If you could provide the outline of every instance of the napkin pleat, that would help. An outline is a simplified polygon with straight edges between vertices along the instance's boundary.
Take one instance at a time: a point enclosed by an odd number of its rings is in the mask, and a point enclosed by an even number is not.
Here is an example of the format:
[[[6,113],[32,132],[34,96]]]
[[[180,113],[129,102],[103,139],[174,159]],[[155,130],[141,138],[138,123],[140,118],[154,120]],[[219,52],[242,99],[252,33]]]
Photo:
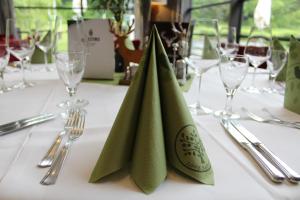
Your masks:
[[[147,72],[147,78],[145,84],[143,101],[140,113],[139,124],[136,135],[132,164],[131,175],[136,184],[146,193],[152,192],[165,178],[167,174],[166,160],[164,143],[163,128],[161,113],[157,68],[157,63],[155,51],[155,39],[149,44],[152,45],[149,58],[149,65],[154,67],[148,67]]]
[[[140,110],[144,89],[144,84],[146,76],[145,70],[142,69],[135,73],[140,74],[136,76],[133,81],[134,83],[128,90],[123,102],[118,113],[109,135],[90,178],[89,182],[95,182],[108,175],[114,172],[119,170],[127,165],[131,159],[132,155],[135,138],[135,134],[138,124]],[[147,58],[147,52],[140,62],[144,63]]]
[[[158,68],[160,92],[160,96],[163,120],[165,140],[168,161],[173,167],[192,178],[203,183],[210,184],[214,184],[213,172],[209,160],[190,113],[179,87],[178,83],[165,55],[166,54],[159,36],[156,36],[157,44],[157,53],[159,56],[158,60],[160,65]],[[181,141],[184,132],[186,133],[185,137],[188,137],[191,141],[185,143]],[[186,154],[181,152],[184,151],[187,150]],[[192,154],[196,152],[196,156]],[[194,151],[191,149],[197,149]],[[194,133],[190,131],[195,131]]]

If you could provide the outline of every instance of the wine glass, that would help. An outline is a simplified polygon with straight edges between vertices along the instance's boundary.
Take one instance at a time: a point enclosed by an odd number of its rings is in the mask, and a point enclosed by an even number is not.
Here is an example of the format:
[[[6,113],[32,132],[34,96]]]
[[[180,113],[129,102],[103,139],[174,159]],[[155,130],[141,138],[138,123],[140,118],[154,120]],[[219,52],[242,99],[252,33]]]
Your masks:
[[[232,26],[231,26],[227,28],[224,30],[225,28],[224,28],[220,31],[223,32],[222,30],[226,31],[227,32],[226,39],[227,40],[221,41],[220,47],[220,51],[222,55],[235,54],[237,54],[239,47],[238,43],[236,41],[236,27]]]
[[[270,85],[269,88],[264,88],[264,91],[268,93],[280,93],[280,92],[275,86],[275,80],[280,71],[282,70],[287,61],[287,51],[285,50],[274,50],[273,48],[271,55],[270,60],[268,60],[268,64],[269,74]]]
[[[237,90],[244,79],[247,73],[249,64],[248,62],[248,58],[246,56],[240,55],[222,55],[219,67],[220,76],[226,91],[226,102],[224,110],[216,111],[215,114],[217,116],[228,119],[238,119],[240,116],[237,114],[233,113],[232,108],[232,100]]]
[[[63,53],[65,52],[55,54],[56,66],[58,74],[60,78],[63,82],[69,95],[70,99],[64,102],[59,105],[61,107],[71,108],[78,107],[82,107],[87,104],[86,103],[80,100],[75,98],[76,93],[78,86],[81,81],[84,72],[85,62],[85,57],[86,55],[84,51],[70,51],[66,53]]]
[[[193,53],[198,55],[195,59],[197,66],[195,70],[196,76],[198,79],[198,89],[196,99],[197,97],[196,103],[189,106],[191,113],[197,115],[208,114],[212,112],[212,110],[204,106],[202,106],[200,101],[201,99],[200,94],[202,75],[207,71],[213,67],[217,66],[220,60],[219,51],[218,46],[219,48],[219,38],[218,21],[215,19],[201,19],[195,23],[199,24],[200,34],[199,36],[200,44],[192,49],[197,52]]]
[[[45,20],[42,20],[40,19],[36,21],[36,27],[37,25],[36,32],[37,32],[36,35],[37,40],[36,43],[37,47],[43,51],[44,55],[44,60],[46,67],[46,71],[53,71],[54,69],[49,65],[48,64],[48,55],[51,49],[53,49],[53,46],[55,41],[55,37],[57,29],[58,23],[59,25],[59,19],[61,19],[57,17],[51,18],[50,17]]]
[[[244,54],[248,57],[250,64],[253,66],[254,70],[252,77],[251,85],[248,87],[244,88],[244,91],[251,93],[261,93],[259,87],[258,89],[255,85],[255,80],[256,72],[258,67],[269,59],[271,55],[271,42],[272,38],[271,33],[271,29],[268,27],[263,29],[259,29],[256,27],[252,27],[244,50]]]
[[[58,106],[62,108],[69,110],[73,108],[81,108],[89,104],[88,100],[83,99],[79,99],[75,98],[76,92],[79,85],[81,81],[86,63],[87,49],[87,41],[86,36],[84,32],[84,21],[78,18],[71,21],[68,28],[69,34],[65,31],[60,34],[56,33],[55,45],[54,52],[55,58],[55,62],[58,74],[60,78],[63,82],[69,95],[70,99],[66,101],[59,103]],[[66,42],[65,40],[68,40],[69,46],[67,51],[65,46]]]
[[[0,44],[0,94],[7,92],[11,90],[11,88],[6,86],[4,79],[4,75],[5,69],[8,64],[9,59],[9,55],[7,51],[6,50],[6,45],[4,44]]]
[[[19,60],[21,68],[22,76],[22,81],[18,84],[14,86],[14,87],[22,89],[33,86],[35,85],[31,82],[27,81],[25,75],[25,64],[29,63],[33,54],[35,47],[34,33],[29,20],[20,20],[16,21],[15,19],[7,19],[6,24],[6,42],[7,50],[9,54],[14,56]],[[15,41],[12,43],[10,43],[10,38],[14,38]],[[17,29],[21,30],[19,31],[21,32],[17,33]]]

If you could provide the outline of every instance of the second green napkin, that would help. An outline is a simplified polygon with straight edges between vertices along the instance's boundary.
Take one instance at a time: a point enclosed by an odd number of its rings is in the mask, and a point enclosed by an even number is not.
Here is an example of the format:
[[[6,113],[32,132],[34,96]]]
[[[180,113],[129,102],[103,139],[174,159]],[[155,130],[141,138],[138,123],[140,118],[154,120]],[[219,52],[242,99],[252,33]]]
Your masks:
[[[167,176],[167,165],[169,165],[191,178],[206,184],[213,184],[213,173],[210,162],[186,104],[171,66],[155,26],[152,31],[148,45],[140,64],[140,66],[122,104],[113,126],[90,178],[90,182],[96,182],[104,177],[113,173],[129,165],[131,177],[144,193],[150,193],[154,191]]]
[[[287,62],[279,73],[276,78],[276,81],[285,81],[286,77],[287,64]],[[285,50],[285,49],[278,39],[276,38],[275,38],[272,40],[273,44],[273,48],[276,50]]]
[[[44,52],[38,47],[36,45],[36,47],[33,54],[31,59],[31,63],[36,64],[44,64],[45,62],[44,56]],[[50,40],[51,35],[51,31],[48,31],[46,35],[45,35],[43,39],[42,37],[41,43],[45,42],[49,40]],[[53,62],[52,61],[52,50],[50,49],[47,54],[48,62],[49,63]]]
[[[290,41],[290,45],[288,61],[287,69],[286,74],[286,85],[284,101],[284,107],[291,111],[295,112],[299,114],[300,114],[300,43],[295,37],[291,36]]]
[[[217,54],[216,50],[214,49],[212,44],[207,35],[204,36],[203,46],[202,59],[214,59],[220,57]]]

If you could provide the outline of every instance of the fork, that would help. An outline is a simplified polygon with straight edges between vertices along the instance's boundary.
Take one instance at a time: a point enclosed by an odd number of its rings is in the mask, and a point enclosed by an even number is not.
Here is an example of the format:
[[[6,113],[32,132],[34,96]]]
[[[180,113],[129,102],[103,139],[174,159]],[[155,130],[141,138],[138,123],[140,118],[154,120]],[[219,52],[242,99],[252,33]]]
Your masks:
[[[297,125],[300,125],[300,122],[299,121],[295,121],[291,122],[283,120],[272,114],[267,108],[264,108],[261,110],[267,113],[275,120],[281,121],[281,122],[285,123],[289,123]]]
[[[75,124],[71,129],[69,133],[68,139],[67,141],[62,148],[59,154],[56,158],[48,171],[45,176],[44,176],[40,182],[40,184],[45,185],[50,185],[55,184],[62,167],[70,148],[74,141],[78,139],[83,133],[85,122],[85,113],[82,111],[76,111],[75,118]]]
[[[38,164],[38,167],[44,168],[45,167],[50,167],[53,162],[55,156],[58,150],[60,145],[63,138],[66,134],[74,125],[75,120],[74,119],[75,111],[73,110],[71,110],[68,118],[65,124],[64,130],[60,132],[59,133],[53,142],[51,146],[45,155],[42,159]]]
[[[300,129],[300,125],[295,124],[291,123],[290,123],[276,119],[266,119],[259,116],[247,110],[246,108],[242,107],[241,109],[252,119],[255,121],[267,123],[270,123],[280,125],[286,126],[288,127]]]

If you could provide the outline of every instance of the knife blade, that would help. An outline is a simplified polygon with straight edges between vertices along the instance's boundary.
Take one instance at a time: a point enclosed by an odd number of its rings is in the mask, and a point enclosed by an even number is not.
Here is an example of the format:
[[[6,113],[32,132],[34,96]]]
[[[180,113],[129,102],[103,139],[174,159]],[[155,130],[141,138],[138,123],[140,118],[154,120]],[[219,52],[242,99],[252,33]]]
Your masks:
[[[284,181],[285,177],[279,170],[275,167],[258,151],[256,149],[240,132],[235,129],[233,125],[226,120],[222,118],[221,123],[221,124],[230,136],[246,150],[258,164],[265,173],[273,182],[280,183]]]
[[[237,122],[232,120],[230,122],[244,137],[264,154],[271,162],[274,165],[280,170],[281,170],[283,174],[287,177],[290,182],[294,183],[298,183],[300,180],[300,175],[292,169],[284,162],[271,151],[253,134],[244,127]]]
[[[50,120],[54,119],[56,116],[56,115],[49,113],[48,114],[44,114],[32,117],[27,118],[12,122],[6,124],[0,125],[0,136],[2,136],[15,131],[37,124]]]

